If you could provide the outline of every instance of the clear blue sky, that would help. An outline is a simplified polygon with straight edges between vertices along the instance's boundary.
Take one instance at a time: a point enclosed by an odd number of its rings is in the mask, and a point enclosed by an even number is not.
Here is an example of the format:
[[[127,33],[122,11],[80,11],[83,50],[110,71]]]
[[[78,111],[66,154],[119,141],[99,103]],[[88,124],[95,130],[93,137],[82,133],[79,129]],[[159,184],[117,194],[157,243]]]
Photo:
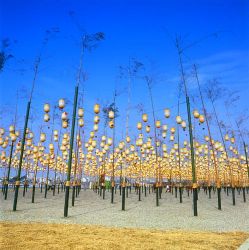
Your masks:
[[[9,106],[11,112],[14,108],[16,91],[23,88],[30,89],[33,76],[32,67],[35,59],[39,52],[45,31],[52,27],[59,27],[60,31],[56,38],[50,40],[43,54],[35,91],[33,106],[38,117],[37,124],[42,122],[42,107],[45,102],[53,103],[63,96],[73,101],[75,78],[78,65],[80,48],[77,43],[80,33],[68,13],[73,10],[78,23],[89,33],[101,31],[105,33],[106,38],[95,51],[85,56],[84,67],[88,74],[88,80],[85,84],[85,108],[91,112],[94,102],[104,103],[111,101],[114,88],[117,83],[118,65],[127,65],[131,57],[147,63],[152,60],[160,79],[153,89],[156,110],[177,105],[177,85],[179,81],[179,68],[176,49],[172,40],[177,33],[183,37],[186,45],[218,31],[218,36],[204,39],[186,52],[184,58],[185,65],[188,75],[191,64],[195,63],[199,65],[199,71],[202,84],[215,77],[219,79],[223,85],[233,90],[240,90],[241,97],[234,112],[239,113],[248,107],[249,83],[249,1],[234,0],[206,1],[176,1],[156,0],[98,1],[94,0],[82,1],[43,0],[37,1],[27,1],[0,0],[0,38],[9,38],[11,42],[10,52],[15,56],[7,62],[6,67],[0,74],[0,107]],[[138,79],[132,84],[132,107],[142,102],[146,111],[151,112],[148,96],[148,91],[144,82]],[[121,114],[118,121],[119,127],[123,126],[125,118],[125,110],[127,106],[127,94],[122,94],[117,101]],[[21,99],[19,103],[19,116],[23,118],[25,110],[27,99]],[[196,94],[196,86],[190,76],[187,82],[192,93]],[[0,124],[8,124],[13,118],[13,114],[8,113]],[[138,121],[137,110],[133,109],[131,127]],[[118,89],[122,90],[126,85],[126,81],[118,81]],[[186,119],[185,107],[181,106],[181,114]],[[224,111],[221,101],[218,107],[220,113]],[[158,119],[163,117],[163,111],[157,112]],[[199,102],[191,107],[200,107]],[[19,126],[23,126],[23,119],[21,119]],[[86,119],[93,120],[91,114]],[[71,112],[71,106],[66,110]],[[20,69],[25,69],[21,74]]]

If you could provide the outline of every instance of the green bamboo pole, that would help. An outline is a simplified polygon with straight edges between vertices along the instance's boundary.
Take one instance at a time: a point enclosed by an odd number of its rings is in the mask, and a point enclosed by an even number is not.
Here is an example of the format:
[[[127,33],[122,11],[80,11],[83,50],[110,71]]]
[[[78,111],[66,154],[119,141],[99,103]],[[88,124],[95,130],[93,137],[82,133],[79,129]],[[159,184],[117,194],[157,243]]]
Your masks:
[[[70,180],[71,174],[72,160],[72,156],[74,140],[74,132],[75,128],[76,112],[78,96],[78,86],[75,87],[74,105],[73,111],[72,124],[70,142],[70,148],[68,165],[67,178],[65,194],[64,214],[64,217],[67,217],[68,215],[68,206],[69,198]]]
[[[195,163],[194,149],[193,138],[192,129],[191,114],[190,107],[189,98],[186,94],[187,109],[188,115],[189,133],[190,139],[191,157],[192,173],[193,191],[193,202],[194,216],[196,216],[198,215],[197,210],[197,187],[196,180]]]
[[[24,150],[25,143],[26,137],[26,132],[28,124],[29,115],[30,111],[31,100],[30,100],[27,105],[27,109],[26,112],[24,128],[22,141],[21,150],[20,158],[19,163],[18,173],[16,183],[14,199],[13,207],[13,211],[16,211],[17,205],[18,195],[20,184],[20,178],[22,165]]]
[[[12,140],[10,154],[9,158],[8,171],[7,175],[7,179],[5,183],[5,198],[3,199],[7,200],[8,189],[8,185],[10,173],[10,171],[12,159],[13,149],[14,143]]]

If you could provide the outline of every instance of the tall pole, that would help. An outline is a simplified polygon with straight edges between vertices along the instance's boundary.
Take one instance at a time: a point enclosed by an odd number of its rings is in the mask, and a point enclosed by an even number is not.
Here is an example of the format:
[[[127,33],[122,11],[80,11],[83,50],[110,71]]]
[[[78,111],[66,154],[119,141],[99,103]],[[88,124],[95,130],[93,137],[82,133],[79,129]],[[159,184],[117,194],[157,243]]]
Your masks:
[[[196,180],[195,161],[194,148],[193,141],[192,124],[191,119],[191,115],[189,98],[187,90],[187,88],[185,76],[183,68],[182,58],[182,54],[183,50],[180,48],[178,38],[176,38],[176,46],[178,53],[180,68],[182,80],[184,85],[186,100],[188,117],[189,133],[190,140],[191,156],[192,175],[192,179],[193,185],[192,183],[193,193],[193,202],[194,216],[197,216],[197,185]]]
[[[70,182],[71,174],[72,160],[72,156],[74,140],[74,132],[75,128],[76,112],[78,96],[78,84],[75,88],[74,103],[73,112],[71,133],[70,142],[70,147],[68,165],[67,178],[66,185],[65,196],[64,213],[64,217],[67,217],[68,215],[68,210],[69,196]]]
[[[23,135],[21,149],[19,164],[18,173],[15,185],[16,185],[15,189],[14,202],[13,207],[13,211],[16,211],[17,205],[18,195],[20,184],[20,178],[22,165],[24,150],[25,143],[26,137],[26,132],[28,124],[29,115],[30,111],[31,100],[30,100],[27,105],[25,120]]]
[[[5,195],[4,199],[7,200],[8,189],[8,185],[10,173],[11,163],[12,163],[12,159],[13,149],[14,143],[12,140],[11,146],[9,159],[8,168],[7,179],[5,183]]]

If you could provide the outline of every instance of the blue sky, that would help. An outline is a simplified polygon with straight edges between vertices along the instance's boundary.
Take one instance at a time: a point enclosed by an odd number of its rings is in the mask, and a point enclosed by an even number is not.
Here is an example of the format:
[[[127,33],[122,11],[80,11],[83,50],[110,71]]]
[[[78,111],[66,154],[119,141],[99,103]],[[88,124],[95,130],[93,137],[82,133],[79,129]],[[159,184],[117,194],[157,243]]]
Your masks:
[[[69,16],[69,11],[74,11],[77,22],[89,33],[101,31],[105,33],[106,39],[91,53],[86,55],[84,59],[84,68],[88,75],[88,79],[85,83],[85,92],[84,107],[89,112],[86,120],[92,120],[92,107],[95,102],[106,103],[111,101],[114,89],[122,90],[128,85],[126,80],[117,80],[119,75],[119,65],[128,65],[130,58],[136,58],[146,64],[147,72],[149,72],[151,61],[158,80],[153,89],[153,93],[158,119],[163,117],[163,107],[175,107],[171,110],[176,114],[177,95],[177,87],[179,80],[179,69],[177,53],[173,40],[176,34],[183,36],[184,45],[191,44],[196,41],[200,41],[184,53],[184,66],[188,75],[188,84],[191,94],[196,95],[196,86],[190,73],[191,65],[195,62],[199,67],[199,72],[202,85],[206,84],[209,79],[218,78],[223,85],[232,90],[240,90],[240,99],[238,103],[238,107],[233,110],[234,117],[248,107],[249,81],[249,1],[243,1],[162,1],[156,0],[98,1],[94,0],[82,1],[43,0],[39,1],[8,1],[0,0],[0,38],[9,38],[11,42],[10,51],[15,57],[7,62],[6,67],[0,74],[0,104],[1,108],[8,106],[9,110],[0,124],[5,126],[12,121],[16,91],[25,88],[30,89],[33,76],[32,68],[41,46],[45,31],[52,27],[57,27],[61,30],[57,36],[49,41],[42,55],[42,60],[35,90],[32,112],[37,114],[37,124],[42,123],[42,108],[44,102],[54,103],[63,96],[73,101],[75,78],[78,66],[80,49],[78,44],[80,32],[75,23]],[[145,111],[151,112],[148,93],[145,82],[136,78],[132,85],[131,103],[133,107],[143,102]],[[118,96],[117,103],[121,114],[118,120],[119,134],[124,133],[125,111],[127,107],[127,93]],[[18,113],[20,117],[18,126],[22,127],[27,99],[20,99]],[[139,120],[137,109],[133,108],[131,114],[131,125],[132,129]],[[219,100],[217,107],[222,118],[227,119],[224,115],[223,100]],[[186,120],[186,107],[181,104],[180,112]],[[198,102],[192,105],[192,109],[201,107]],[[72,108],[67,106],[67,111],[71,112]],[[215,32],[218,36],[208,36]],[[20,69],[25,69],[21,74]]]

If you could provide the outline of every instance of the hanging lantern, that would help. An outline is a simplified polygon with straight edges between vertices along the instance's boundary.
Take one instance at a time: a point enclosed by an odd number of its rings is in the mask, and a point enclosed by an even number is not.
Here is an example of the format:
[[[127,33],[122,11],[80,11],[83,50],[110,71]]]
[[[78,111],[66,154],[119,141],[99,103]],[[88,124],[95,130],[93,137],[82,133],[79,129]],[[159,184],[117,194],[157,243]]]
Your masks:
[[[167,134],[166,132],[163,132],[162,135],[163,138],[166,138]]]
[[[104,134],[101,139],[104,143],[106,140],[106,136]]]
[[[170,109],[165,109],[164,112],[165,117],[168,118],[170,117]]]
[[[100,119],[100,117],[96,115],[95,117],[94,115],[94,123],[97,124],[99,123]]]
[[[79,126],[82,127],[84,126],[84,121],[81,117],[78,121]]]
[[[131,140],[129,136],[126,137],[126,142],[129,143],[130,143]]]
[[[54,146],[51,142],[51,144],[49,144],[49,150],[52,151],[54,150]]]
[[[95,134],[94,131],[91,131],[90,134],[90,138],[94,138]]]
[[[147,114],[143,114],[142,116],[142,120],[145,122],[149,121],[148,120],[148,115]]]
[[[108,146],[111,146],[112,144],[112,138],[108,138],[107,141]]]
[[[54,136],[58,136],[58,130],[54,130],[53,133]]]
[[[19,137],[20,133],[19,131],[15,131],[16,138],[17,137]]]
[[[146,127],[146,132],[149,133],[150,131],[150,126],[148,124]]]
[[[109,119],[114,119],[114,111],[112,110],[110,110],[108,114]]]
[[[198,111],[196,110],[193,111],[194,118],[199,118],[200,115]]]
[[[110,128],[114,128],[114,120],[110,120],[109,122],[109,126]]]
[[[208,142],[209,140],[209,136],[205,136],[205,141]]]
[[[229,141],[229,135],[227,133],[225,136],[225,141]]]
[[[57,142],[58,142],[58,136],[55,136],[54,134],[54,141]]]
[[[0,135],[4,135],[5,130],[3,129],[5,128],[0,128]]]
[[[51,119],[50,118],[49,114],[45,113],[44,116],[44,121],[47,122]]]
[[[235,142],[235,138],[233,137],[231,137],[230,140],[233,145]]]
[[[170,130],[172,134],[174,134],[176,130],[173,126]]]
[[[78,115],[79,117],[83,117],[84,113],[84,109],[83,108],[79,108],[78,111]]]
[[[137,129],[140,130],[142,129],[142,124],[143,123],[139,122],[137,124]]]
[[[94,131],[98,131],[98,124],[94,124],[93,129]]]
[[[60,99],[58,105],[60,109],[63,109],[65,106],[65,100],[64,99]]]
[[[3,145],[4,141],[4,139],[0,137],[0,146]]]
[[[182,121],[181,124],[182,128],[185,129],[187,125],[186,126],[186,121]]]
[[[63,128],[67,128],[68,126],[68,122],[65,120],[62,121],[62,126]]]
[[[14,133],[15,129],[14,125],[11,125],[9,128],[9,132],[12,133]]]
[[[67,112],[63,112],[61,116],[61,119],[64,121],[68,120],[68,113]]]
[[[94,113],[97,114],[100,112],[100,105],[99,104],[95,104],[94,107]]]
[[[42,108],[44,108],[44,112],[48,113],[50,110],[50,105],[46,103],[45,105],[44,103],[44,107]]]
[[[167,125],[163,125],[162,128],[163,131],[166,132],[168,128],[168,126]]]
[[[181,124],[182,122],[182,118],[180,116],[176,116],[176,120],[177,124]]]
[[[158,120],[155,122],[156,128],[160,128],[161,127],[161,123],[160,120]]]
[[[170,135],[170,141],[174,141],[174,135]]]
[[[10,137],[11,141],[14,142],[15,142],[17,138],[16,135],[17,134],[11,134]]]
[[[46,138],[46,134],[45,133],[41,133],[40,136],[40,140],[41,142],[45,142]]]
[[[200,115],[199,117],[199,121],[200,123],[204,123],[205,120],[204,115]]]

